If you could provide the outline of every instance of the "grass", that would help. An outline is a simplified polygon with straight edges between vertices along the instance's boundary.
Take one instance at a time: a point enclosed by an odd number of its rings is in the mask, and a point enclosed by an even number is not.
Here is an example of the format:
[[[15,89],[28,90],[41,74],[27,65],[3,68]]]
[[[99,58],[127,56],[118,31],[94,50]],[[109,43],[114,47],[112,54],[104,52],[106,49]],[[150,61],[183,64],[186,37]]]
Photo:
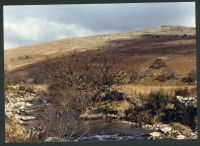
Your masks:
[[[5,142],[8,143],[24,142],[35,142],[37,141],[37,137],[31,136],[30,138],[28,135],[24,126],[20,125],[18,122],[13,119],[10,119],[6,118],[5,121],[6,119],[5,126]]]
[[[110,103],[112,104],[108,105],[108,108],[113,109],[113,110],[118,112],[121,113],[125,113],[126,110],[129,110],[133,108],[133,105],[129,102],[125,100],[126,101],[117,102],[117,104]]]
[[[143,98],[144,100],[149,98],[149,95],[153,92],[161,92],[161,91],[166,95],[174,97],[177,95],[188,96],[196,96],[197,94],[197,87],[195,85],[191,86],[147,86],[139,85],[129,84],[125,84],[127,85],[116,86],[112,88],[122,91],[123,91],[133,96],[136,96],[140,98]]]
[[[191,129],[187,126],[179,123],[174,122],[172,123],[171,124],[172,128],[179,131],[188,131],[186,130]]]

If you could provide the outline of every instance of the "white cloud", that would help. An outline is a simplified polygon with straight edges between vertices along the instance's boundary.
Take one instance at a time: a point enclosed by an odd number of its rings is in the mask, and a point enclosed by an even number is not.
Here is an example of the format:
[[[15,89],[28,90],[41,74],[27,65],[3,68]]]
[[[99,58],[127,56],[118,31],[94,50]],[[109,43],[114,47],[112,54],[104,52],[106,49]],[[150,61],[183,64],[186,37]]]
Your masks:
[[[18,45],[17,44],[12,42],[6,41],[4,43],[4,48],[7,49],[14,48]]]
[[[17,21],[17,19],[5,18],[4,23],[5,40],[6,40],[5,44],[5,48],[8,48],[16,46],[17,42],[10,42],[8,38],[9,34],[16,37],[14,38],[16,38],[24,40],[34,42],[32,43],[37,43],[46,41],[59,39],[73,37],[79,37],[93,35],[95,33],[78,25],[74,24],[67,24],[57,23],[53,21],[49,21],[36,18],[27,18],[22,21]]]
[[[193,17],[189,17],[188,20],[187,18],[184,24],[185,26],[196,27],[196,20],[194,16]]]

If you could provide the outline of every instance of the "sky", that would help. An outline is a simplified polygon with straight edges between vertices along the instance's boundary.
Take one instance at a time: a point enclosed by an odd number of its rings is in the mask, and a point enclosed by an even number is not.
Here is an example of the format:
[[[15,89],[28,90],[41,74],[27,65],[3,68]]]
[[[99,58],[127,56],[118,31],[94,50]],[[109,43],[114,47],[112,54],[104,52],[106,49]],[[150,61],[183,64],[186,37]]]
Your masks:
[[[165,24],[173,25],[190,26],[195,27],[195,2],[179,2],[177,3],[140,3],[118,4],[92,4],[70,5],[51,5],[7,6],[3,6],[4,14],[4,48],[6,49],[13,48],[52,41],[67,38],[82,37],[103,34],[128,32],[148,28],[158,27]]]

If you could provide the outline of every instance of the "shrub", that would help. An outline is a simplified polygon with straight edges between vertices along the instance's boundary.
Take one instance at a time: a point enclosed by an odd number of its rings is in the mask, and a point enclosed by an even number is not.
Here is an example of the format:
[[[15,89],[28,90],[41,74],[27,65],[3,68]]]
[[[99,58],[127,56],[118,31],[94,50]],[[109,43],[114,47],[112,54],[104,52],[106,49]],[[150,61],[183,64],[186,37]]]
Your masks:
[[[130,83],[138,80],[143,77],[141,76],[143,75],[136,74],[138,73],[133,73],[130,77]]]
[[[70,109],[78,113],[82,112],[91,102],[90,95],[87,93],[81,90],[77,90],[76,88],[72,87],[68,87],[62,88],[64,87],[55,86],[58,84],[51,84],[49,88],[49,90],[48,94],[51,98],[50,97],[50,102],[57,106],[65,108]]]
[[[173,101],[172,97],[169,96],[163,93],[165,92],[161,91],[158,91],[160,92],[151,92],[149,96],[150,100],[149,98],[148,104],[149,108],[152,108],[152,111],[157,114],[161,112],[166,106],[168,103]]]
[[[23,55],[25,56],[20,56],[19,55],[18,60],[23,60],[30,59],[32,57],[28,55]]]
[[[197,72],[195,70],[191,70],[188,74],[187,76],[182,78],[182,81],[188,83],[188,84],[192,84],[196,83],[197,77]]]
[[[168,80],[173,79],[175,78],[176,74],[172,69],[168,69],[164,70],[161,74],[156,77],[156,81],[157,80],[164,82]]]
[[[162,59],[157,59],[152,63],[154,64],[151,64],[149,68],[155,69],[159,69],[163,67],[167,67],[167,66],[166,62]]]
[[[141,126],[145,124],[143,123],[148,124],[152,123],[151,122],[151,118],[152,118],[148,111],[145,111],[137,113],[136,117],[137,121],[137,123],[138,121],[140,125],[141,123]]]
[[[86,51],[88,52],[80,53],[74,52],[70,54],[67,56],[56,59],[51,60],[51,59],[46,60],[43,65],[44,65],[45,71],[42,71],[39,75],[41,80],[45,79],[53,83],[57,82],[59,86],[66,87],[72,87],[76,88],[77,92],[82,90],[86,91],[90,90],[92,92],[96,93],[106,91],[113,85],[123,83],[125,78],[127,77],[127,73],[121,68],[117,66],[117,62],[119,61],[117,55],[103,54],[100,52],[92,52]],[[99,57],[96,56],[98,55]]]
[[[177,89],[175,92],[176,97],[177,95],[181,96],[185,96],[183,97],[191,95],[190,94],[190,92],[188,88],[183,88],[185,89]]]

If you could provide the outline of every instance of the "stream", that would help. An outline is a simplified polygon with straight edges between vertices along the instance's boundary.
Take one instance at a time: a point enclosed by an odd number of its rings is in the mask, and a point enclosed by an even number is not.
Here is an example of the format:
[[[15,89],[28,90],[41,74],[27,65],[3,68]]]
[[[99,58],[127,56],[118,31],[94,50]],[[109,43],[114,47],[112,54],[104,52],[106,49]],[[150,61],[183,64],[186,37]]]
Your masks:
[[[51,107],[47,107],[50,109],[46,109],[38,114],[36,120],[34,120],[29,124],[27,125],[27,129],[30,129],[30,127],[41,127],[46,130],[45,133],[46,133],[46,137],[60,137],[64,138],[68,140],[77,141],[110,141],[131,140],[135,140],[140,139],[144,140],[148,138],[148,133],[149,133],[146,129],[133,127],[133,126],[123,123],[118,122],[120,121],[110,121],[105,119],[91,120],[85,120],[78,118],[74,118],[77,117],[72,114],[72,113],[65,109],[55,109]],[[46,111],[50,111],[51,112],[46,112]]]

